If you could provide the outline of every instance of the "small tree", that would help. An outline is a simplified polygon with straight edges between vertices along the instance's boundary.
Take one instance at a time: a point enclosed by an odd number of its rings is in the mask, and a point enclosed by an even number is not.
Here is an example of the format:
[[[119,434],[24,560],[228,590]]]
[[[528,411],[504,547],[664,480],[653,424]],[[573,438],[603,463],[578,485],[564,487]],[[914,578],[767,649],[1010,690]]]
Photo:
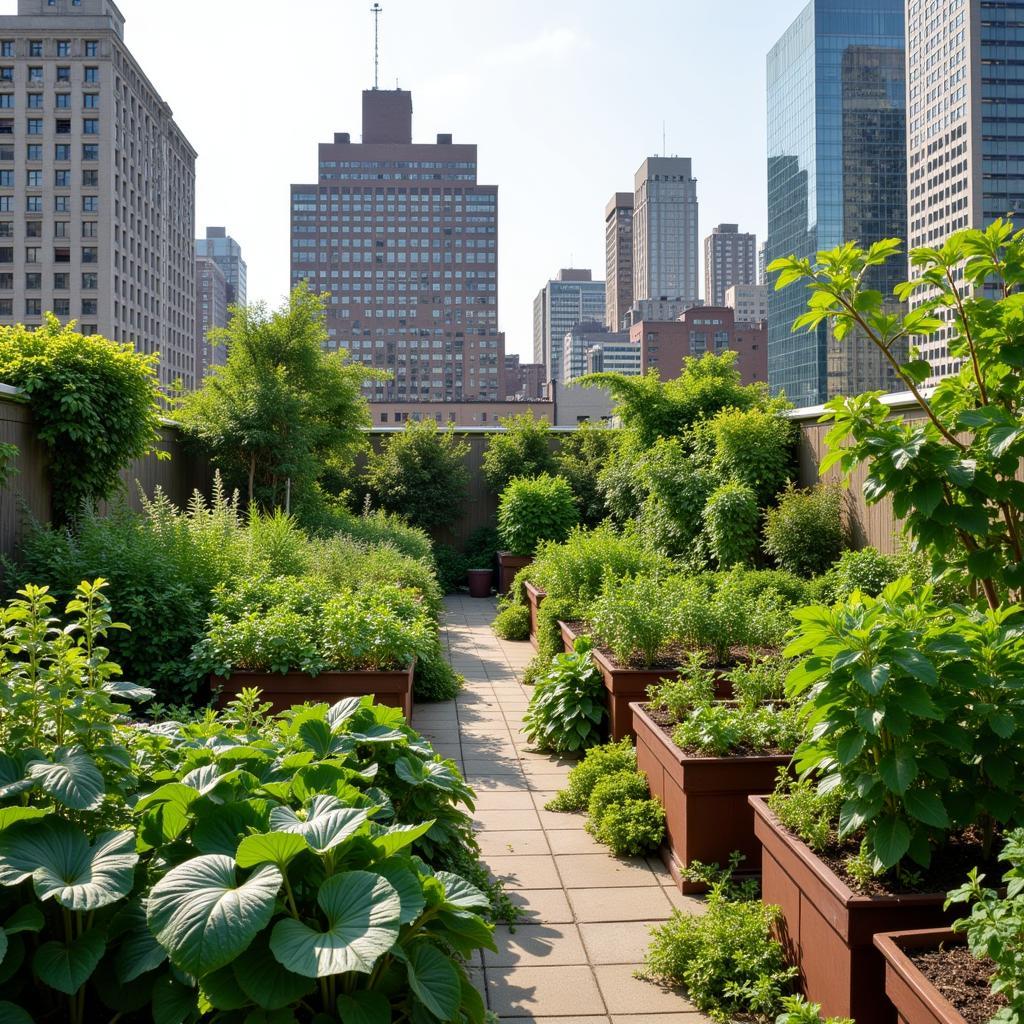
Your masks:
[[[483,470],[489,484],[494,491],[501,493],[514,476],[537,476],[545,473],[552,474],[556,471],[555,457],[551,449],[551,435],[548,422],[526,413],[503,418],[499,421],[504,430],[491,436],[483,458]]]
[[[433,419],[420,422],[408,421],[403,431],[390,435],[379,451],[370,453],[366,477],[369,492],[376,506],[402,515],[412,524],[428,530],[454,521],[466,497],[470,477],[464,462],[470,446],[457,438],[452,428],[441,430]]]
[[[346,352],[326,353],[322,348],[328,336],[324,324],[325,300],[300,283],[282,309],[270,313],[264,304],[234,308],[228,328],[211,332],[211,339],[227,345],[227,364],[216,369],[199,390],[185,397],[178,415],[184,428],[204,446],[228,484],[247,494],[250,507],[274,508],[284,505],[288,480],[299,504],[317,494],[316,483],[328,469],[350,469],[355,454],[365,443],[361,428],[369,425],[369,414],[360,388],[368,380],[381,378],[380,372],[346,362]]]

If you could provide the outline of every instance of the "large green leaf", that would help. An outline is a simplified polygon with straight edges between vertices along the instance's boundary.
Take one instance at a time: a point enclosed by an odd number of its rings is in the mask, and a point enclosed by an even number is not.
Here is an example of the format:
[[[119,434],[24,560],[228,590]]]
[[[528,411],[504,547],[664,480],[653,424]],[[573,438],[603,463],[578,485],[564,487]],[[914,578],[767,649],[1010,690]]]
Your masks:
[[[407,824],[394,825],[388,828],[383,832],[372,837],[374,845],[387,857],[392,855],[409,846],[428,832],[435,825],[435,819],[415,825]]]
[[[35,975],[48,986],[68,995],[76,993],[92,974],[102,957],[107,945],[100,929],[90,929],[69,943],[52,941],[44,943],[38,949],[32,962]]]
[[[49,813],[46,809],[38,807],[13,806],[0,808],[0,832],[16,822],[24,820],[43,818]]]
[[[446,901],[450,906],[465,910],[485,910],[489,908],[490,903],[486,895],[462,877],[448,871],[438,871],[434,876],[444,887]]]
[[[267,833],[250,835],[244,838],[238,846],[235,859],[239,867],[247,868],[266,863],[273,863],[283,870],[292,859],[300,853],[309,849],[309,845],[303,835],[293,832],[276,831]]]
[[[29,776],[39,782],[45,792],[57,802],[71,809],[78,810],[94,809],[101,803],[105,789],[104,779],[102,773],[89,754],[80,747],[58,747],[55,751],[52,761],[34,761],[28,765]]]
[[[195,823],[192,833],[193,844],[203,854],[222,854],[233,858],[241,839],[251,831],[263,832],[268,830],[270,802],[260,798],[250,798],[243,801],[234,801],[219,805],[206,801],[200,801],[193,805],[192,813]]]
[[[16,824],[0,834],[0,885],[14,885],[31,876],[37,896],[43,900],[53,898],[61,905],[73,910],[91,911],[122,899],[132,888],[137,859],[134,833],[127,831],[102,832],[91,846],[82,830],[62,819],[50,818],[42,822],[30,821]]]
[[[169,974],[157,980],[153,987],[152,1006],[152,1015],[154,1024],[184,1024],[196,1020],[196,992]]]
[[[125,680],[106,680],[103,684],[103,690],[116,699],[142,702],[150,699],[156,694],[153,689]]]
[[[149,930],[144,909],[139,903],[131,902],[119,912],[111,924],[110,933],[119,939],[114,960],[117,980],[123,985],[160,966],[167,958],[166,952]]]
[[[13,912],[3,923],[3,929],[9,935],[25,932],[39,932],[45,924],[45,919],[39,908],[34,904],[25,904]]]
[[[416,919],[422,912],[426,904],[422,886],[416,874],[412,869],[409,862],[403,863],[401,859],[396,858],[376,865],[376,870],[392,884],[399,896],[401,907],[400,924],[406,924]]]
[[[950,828],[950,819],[939,794],[919,789],[911,789],[904,796],[904,805],[911,816],[917,820],[937,828]]]
[[[0,800],[8,799],[35,788],[38,784],[38,780],[28,777],[15,759],[5,754],[0,753]]]
[[[229,857],[215,854],[196,857],[174,868],[153,887],[147,905],[148,925],[175,965],[198,978],[232,961],[270,921],[283,880],[280,870],[270,865],[262,867],[241,884],[237,883],[235,862]]]
[[[417,942],[407,952],[407,971],[410,987],[423,1004],[440,1020],[449,1021],[454,1019],[461,1001],[461,987],[458,972],[449,959],[438,948],[427,942]]]
[[[893,867],[906,853],[910,846],[911,836],[910,830],[905,821],[898,818],[888,817],[882,819],[876,826],[873,831],[874,848],[883,868],[887,869]]]
[[[261,934],[244,953],[233,962],[232,967],[238,984],[250,999],[265,1010],[275,1010],[291,1005],[314,991],[316,984],[315,980],[293,973],[279,963],[270,950],[267,935]]]
[[[367,701],[366,697],[354,696],[345,698],[331,706],[327,713],[327,719],[332,728],[338,726],[353,716]]]
[[[339,996],[337,1000],[337,1008],[342,1024],[391,1024],[392,1016],[390,1004],[387,998],[379,993],[367,991],[358,991],[350,995]]]
[[[283,919],[276,924],[271,935],[270,946],[276,958],[289,970],[307,977],[316,978],[353,971],[368,974],[378,959],[392,948],[397,939],[401,915],[401,901],[393,886],[383,876],[363,871],[351,871],[328,878],[320,887],[317,900],[328,921],[326,931],[315,930],[297,919]]]
[[[8,1001],[0,1001],[0,1024],[34,1024],[30,1015],[22,1008]]]
[[[359,830],[367,819],[368,813],[366,809],[346,807],[335,797],[328,795],[315,796],[303,812],[296,813],[292,808],[285,806],[274,807],[270,813],[270,826],[276,831],[296,833],[303,836],[312,848],[320,852],[326,852]]]

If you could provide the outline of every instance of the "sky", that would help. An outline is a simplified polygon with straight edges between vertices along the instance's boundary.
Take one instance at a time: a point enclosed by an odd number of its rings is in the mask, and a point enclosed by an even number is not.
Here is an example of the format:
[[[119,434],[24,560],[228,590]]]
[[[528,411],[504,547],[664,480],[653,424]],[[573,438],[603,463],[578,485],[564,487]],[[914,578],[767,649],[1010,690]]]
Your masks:
[[[663,122],[668,155],[690,156],[698,183],[701,240],[719,222],[733,222],[763,238],[766,224],[765,135],[765,55],[807,0],[432,0],[381,0],[381,87],[412,90],[414,141],[431,142],[439,132],[452,132],[455,141],[478,144],[479,182],[499,185],[499,327],[506,332],[506,351],[532,356],[532,298],[560,267],[591,267],[596,279],[604,276],[604,207],[614,191],[631,191],[634,172],[646,156],[662,152]],[[224,225],[241,245],[248,265],[249,299],[279,304],[289,286],[289,185],[316,180],[317,144],[344,130],[359,138],[361,90],[373,84],[373,21],[367,0],[116,0],[126,18],[126,42],[197,151],[197,234],[208,225]],[[17,0],[2,0],[0,10],[14,14]]]

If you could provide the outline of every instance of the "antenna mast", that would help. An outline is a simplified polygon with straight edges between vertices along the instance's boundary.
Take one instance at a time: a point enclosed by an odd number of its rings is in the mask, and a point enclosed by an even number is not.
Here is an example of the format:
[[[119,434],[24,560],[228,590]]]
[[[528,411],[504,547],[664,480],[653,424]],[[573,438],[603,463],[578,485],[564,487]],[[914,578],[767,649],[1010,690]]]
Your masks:
[[[379,85],[379,16],[382,10],[380,4],[375,2],[371,8],[374,20],[374,90],[377,90]]]

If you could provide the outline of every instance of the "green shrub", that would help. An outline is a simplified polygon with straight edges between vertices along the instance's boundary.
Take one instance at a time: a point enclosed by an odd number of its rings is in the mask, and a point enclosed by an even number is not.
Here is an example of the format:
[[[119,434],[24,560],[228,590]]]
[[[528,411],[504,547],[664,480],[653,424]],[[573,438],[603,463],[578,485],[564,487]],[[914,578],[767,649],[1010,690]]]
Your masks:
[[[524,641],[529,638],[530,630],[530,614],[529,609],[526,605],[512,603],[503,608],[492,623],[493,630],[501,638],[511,641]]]
[[[22,389],[28,399],[37,436],[46,449],[54,515],[60,523],[75,517],[83,504],[109,498],[122,486],[119,471],[156,449],[161,439],[161,404],[156,372],[157,356],[138,353],[132,345],[116,343],[98,335],[81,335],[49,313],[37,329],[20,325],[0,327],[0,381]]]
[[[674,589],[658,576],[645,575],[617,579],[606,577],[600,594],[590,605],[588,617],[595,638],[609,649],[622,666],[647,667],[655,664],[661,651],[675,638],[676,615]]]
[[[673,557],[695,564],[702,562],[704,557],[704,509],[715,487],[716,479],[712,472],[700,466],[680,438],[659,439],[643,463],[642,474],[647,493],[640,510],[638,525],[640,533],[651,547]]]
[[[437,545],[434,554],[434,558],[437,569],[437,579],[443,593],[447,594],[456,593],[466,579],[466,573],[468,566],[466,557],[456,549],[448,545]]]
[[[439,636],[435,633],[429,645],[419,656],[415,666],[413,693],[416,702],[440,702],[454,699],[462,688],[464,680],[451,666],[442,649]]]
[[[539,747],[557,752],[570,752],[590,748],[600,741],[606,716],[606,703],[603,680],[591,657],[591,642],[586,638],[578,638],[572,652],[555,655],[547,671],[538,679],[524,718],[524,732],[528,739]]]
[[[710,553],[720,567],[727,568],[737,564],[748,564],[756,553],[759,512],[755,492],[748,486],[736,481],[729,481],[717,487],[709,497],[703,511],[704,526]]]
[[[573,621],[577,613],[576,605],[566,600],[548,595],[539,607],[537,614],[537,654],[527,667],[524,676],[524,682],[532,686],[549,669],[553,659],[565,651],[559,621]]]
[[[496,562],[496,555],[500,545],[497,530],[490,526],[483,526],[476,529],[468,536],[464,552],[466,563],[466,569],[493,569]]]
[[[603,521],[609,513],[599,482],[600,473],[614,457],[622,436],[621,432],[604,424],[596,424],[590,421],[583,421],[574,432],[561,435],[561,443],[556,456],[558,474],[567,480],[574,494],[581,524],[592,527]]]
[[[808,1002],[801,996],[787,996],[782,998],[781,1003],[782,1011],[775,1017],[775,1024],[856,1024],[851,1018],[831,1017],[822,1018],[820,1004]]]
[[[815,851],[822,852],[834,841],[839,821],[839,813],[843,800],[837,791],[822,793],[814,780],[809,778],[795,779],[784,769],[779,769],[775,790],[768,798],[768,805],[783,826],[798,836]]]
[[[514,478],[501,494],[498,511],[498,528],[499,538],[505,549],[516,555],[533,555],[542,541],[563,541],[577,524],[578,514],[569,484],[563,479],[546,474],[535,478],[521,477]]]
[[[753,569],[737,565],[726,571],[709,575],[709,581],[716,592],[729,599],[741,601],[755,600],[769,594],[781,607],[798,607],[807,603],[811,598],[811,585],[807,580],[786,571],[774,569]]]
[[[591,792],[587,805],[588,823],[587,827],[589,832],[598,826],[608,808],[629,800],[647,800],[650,794],[646,777],[637,770],[622,770],[604,776],[599,779]]]
[[[628,799],[623,802],[610,805],[592,831],[594,838],[603,845],[608,846],[615,856],[624,857],[638,856],[656,850],[664,838],[665,824],[665,811],[656,799]]]
[[[696,750],[708,756],[721,757],[738,749],[747,754],[764,754],[776,751],[790,753],[795,750],[805,732],[796,709],[785,706],[734,706],[725,702],[711,701],[693,707],[676,726],[672,734],[673,743],[684,750]]]
[[[552,437],[548,421],[535,418],[530,412],[507,417],[498,420],[504,431],[491,434],[482,461],[483,471],[489,485],[499,495],[515,477],[533,477],[543,475],[554,475],[557,471],[556,459],[551,447]]]
[[[459,440],[452,428],[441,430],[433,419],[418,421],[408,421],[403,431],[388,435],[379,450],[371,450],[366,471],[366,483],[375,506],[402,516],[411,524],[426,530],[448,524],[457,518],[466,499],[469,476],[464,460],[470,448],[465,441]]]
[[[566,786],[546,805],[547,809],[554,811],[569,812],[586,810],[593,790],[601,778],[609,774],[625,770],[635,771],[637,762],[635,750],[630,739],[626,738],[620,741],[590,748],[582,761],[570,770]]]
[[[333,508],[321,532],[329,535],[339,533],[368,546],[386,545],[396,549],[406,556],[429,564],[434,556],[431,540],[425,531],[408,523],[401,515],[380,510],[367,509],[357,515],[343,508]]]
[[[800,576],[809,577],[823,573],[839,558],[845,543],[845,533],[842,520],[842,493],[836,485],[821,485],[807,490],[798,490],[791,487],[782,494],[776,507],[768,510],[764,528],[764,547],[766,552],[773,557],[781,568]]]
[[[707,422],[714,442],[713,470],[719,479],[725,479],[744,485],[752,491],[759,506],[766,506],[786,484],[794,468],[795,424],[774,409],[724,409]]]
[[[646,457],[645,451],[628,431],[624,433],[608,463],[601,468],[597,477],[597,486],[609,519],[618,526],[623,527],[633,521],[637,510],[642,504],[646,494],[642,472]]]

